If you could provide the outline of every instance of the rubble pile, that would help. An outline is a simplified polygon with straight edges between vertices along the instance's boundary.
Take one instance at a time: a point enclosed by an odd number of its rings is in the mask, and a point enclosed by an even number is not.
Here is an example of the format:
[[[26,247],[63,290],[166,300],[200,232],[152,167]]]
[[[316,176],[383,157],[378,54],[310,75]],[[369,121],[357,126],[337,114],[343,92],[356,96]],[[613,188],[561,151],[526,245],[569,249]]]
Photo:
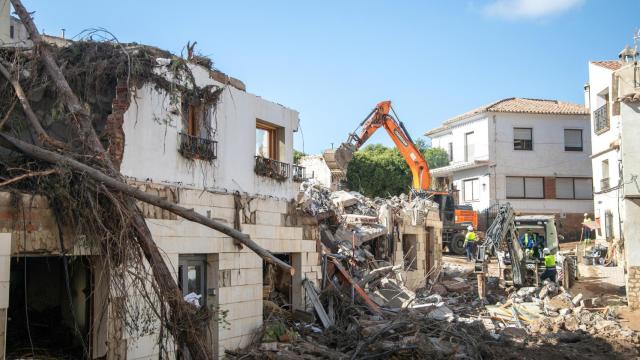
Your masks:
[[[486,299],[480,300],[477,294],[477,278],[469,266],[446,262],[429,277],[424,288],[413,291],[405,285],[403,264],[394,264],[391,259],[375,255],[375,240],[384,243],[393,240],[393,226],[401,219],[417,223],[437,205],[427,199],[415,198],[410,201],[407,195],[371,200],[357,193],[341,191],[331,192],[319,185],[309,182],[302,185],[299,209],[319,219],[323,253],[321,262],[323,279],[319,289],[311,282],[304,282],[305,291],[313,306],[313,313],[265,309],[266,321],[255,342],[244,350],[226,352],[231,359],[343,359],[434,358],[489,359],[512,358],[526,349],[524,358],[579,358],[586,353],[588,358],[632,358],[640,355],[637,349],[640,342],[638,333],[624,328],[616,319],[615,311],[608,307],[597,308],[593,299],[583,299],[581,293],[574,296],[564,288],[548,282],[541,287],[505,288],[500,286],[496,277],[488,277]],[[321,217],[331,211],[335,216]]]
[[[331,200],[331,192],[325,187],[315,180],[307,180],[301,184],[298,200],[298,206],[301,210],[310,215],[315,216],[322,213],[326,213],[337,209]]]
[[[593,299],[583,299],[580,293],[574,296],[560,286],[547,282],[542,287],[500,288],[497,281],[489,280],[488,299],[498,300],[492,306],[479,299],[476,292],[476,278],[471,268],[445,262],[437,279],[415,293],[403,288],[399,266],[384,266],[361,274],[358,283],[380,307],[381,311],[377,313],[349,296],[349,291],[338,291],[334,288],[326,288],[319,296],[321,305],[333,322],[327,327],[289,318],[284,326],[281,319],[266,325],[253,345],[241,351],[228,353],[232,359],[371,359],[400,358],[407,359],[430,358],[492,359],[513,358],[515,353],[526,359],[586,358],[597,359],[617,359],[638,358],[639,333],[625,328],[618,322],[614,309],[605,307],[595,308]],[[282,335],[276,338],[272,335],[274,326]]]

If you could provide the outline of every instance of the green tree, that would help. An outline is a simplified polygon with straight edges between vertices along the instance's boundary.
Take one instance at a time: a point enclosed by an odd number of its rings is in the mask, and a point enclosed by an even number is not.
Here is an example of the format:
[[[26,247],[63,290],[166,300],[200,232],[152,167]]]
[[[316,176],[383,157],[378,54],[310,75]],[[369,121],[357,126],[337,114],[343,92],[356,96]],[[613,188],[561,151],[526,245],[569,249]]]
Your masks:
[[[366,146],[354,154],[354,158],[349,164],[347,174],[347,181],[350,189],[358,191],[367,196],[372,197],[378,196],[383,197],[397,195],[408,192],[411,186],[411,173],[409,167],[397,148],[388,148],[381,144],[372,144]],[[417,139],[416,146],[422,153],[430,167],[435,168],[448,165],[448,154],[441,148],[430,148],[423,139]]]
[[[302,152],[295,149],[293,151],[293,163],[297,165],[298,164],[299,164],[301,158],[305,156],[307,156],[307,154]]]

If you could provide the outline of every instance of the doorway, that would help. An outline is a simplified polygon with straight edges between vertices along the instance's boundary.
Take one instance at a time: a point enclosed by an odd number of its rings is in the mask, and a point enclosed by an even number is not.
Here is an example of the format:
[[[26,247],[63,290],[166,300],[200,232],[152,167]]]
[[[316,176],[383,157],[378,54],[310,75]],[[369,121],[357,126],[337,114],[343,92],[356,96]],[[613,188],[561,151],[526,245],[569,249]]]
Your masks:
[[[69,256],[65,258],[58,256],[34,256],[30,257],[12,257],[10,268],[9,304],[7,322],[6,359],[29,358],[51,358],[82,359],[90,357],[91,351],[90,331],[92,322],[92,278],[91,267],[87,256]]]

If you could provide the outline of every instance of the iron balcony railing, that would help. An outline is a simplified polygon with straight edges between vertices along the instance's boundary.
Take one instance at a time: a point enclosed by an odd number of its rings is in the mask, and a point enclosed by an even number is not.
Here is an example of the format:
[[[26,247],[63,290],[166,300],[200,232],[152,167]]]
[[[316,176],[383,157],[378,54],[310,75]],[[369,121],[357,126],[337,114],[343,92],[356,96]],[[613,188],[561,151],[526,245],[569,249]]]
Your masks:
[[[610,185],[609,178],[602,178],[600,181],[601,192],[602,190],[606,190],[610,188]]]
[[[184,133],[179,133],[179,152],[186,158],[210,161],[217,158],[217,141],[198,137]]]
[[[256,174],[263,176],[269,177],[279,181],[284,181],[290,177],[290,166],[289,164],[259,156],[255,156],[255,170]]]
[[[297,182],[301,182],[305,180],[306,178],[306,170],[304,167],[297,165],[292,165],[292,172],[293,174],[292,179]]]
[[[609,129],[610,124],[609,120],[609,116],[607,108],[608,108],[607,104],[606,104],[595,110],[593,114],[594,118],[594,129],[596,133],[600,133],[605,131]]]

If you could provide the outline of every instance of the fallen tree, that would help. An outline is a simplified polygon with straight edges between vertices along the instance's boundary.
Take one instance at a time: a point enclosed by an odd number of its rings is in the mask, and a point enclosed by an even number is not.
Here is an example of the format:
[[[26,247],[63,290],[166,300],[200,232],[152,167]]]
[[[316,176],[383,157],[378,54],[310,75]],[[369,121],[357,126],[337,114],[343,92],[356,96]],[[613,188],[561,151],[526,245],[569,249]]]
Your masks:
[[[212,317],[207,308],[196,309],[183,300],[180,290],[154,241],[136,200],[158,206],[185,218],[224,233],[250,248],[266,261],[293,273],[294,269],[274,256],[254,242],[246,235],[226,225],[207,218],[195,212],[134,188],[126,184],[104,143],[105,137],[96,130],[96,119],[107,115],[91,111],[97,107],[80,100],[56,60],[53,50],[41,37],[29,13],[19,0],[10,0],[33,42],[33,47],[27,52],[15,48],[12,62],[5,57],[0,64],[0,72],[14,91],[4,96],[10,105],[0,124],[0,146],[10,151],[3,152],[2,167],[7,173],[15,165],[26,173],[4,182],[5,186],[21,183],[34,187],[31,192],[47,195],[55,210],[58,221],[75,229],[77,234],[96,240],[95,247],[108,263],[113,282],[128,275],[140,280],[142,291],[149,285],[153,289],[143,296],[176,343],[187,348],[192,359],[214,359],[211,341],[208,337],[208,322]],[[31,91],[47,91],[55,100],[51,103],[45,103],[44,113],[52,114],[56,123],[44,126],[21,83],[24,73],[28,74]],[[143,65],[138,68],[142,75],[155,78],[157,86],[163,86],[204,97],[210,96],[215,103],[220,92],[207,92],[196,88],[194,81],[191,87],[171,84],[151,72]],[[111,62],[100,66],[116,66],[119,74],[124,67],[128,86],[133,66],[128,53],[125,58],[111,56]],[[174,59],[177,68],[190,75],[184,60]],[[145,278],[143,257],[151,269],[150,279]],[[117,296],[125,297],[130,289],[123,284]],[[21,113],[14,109],[18,102],[22,107]],[[127,321],[126,314],[118,314],[123,322]],[[26,71],[22,68],[27,62],[31,68]],[[69,71],[69,64],[65,62],[65,71]],[[20,131],[26,127],[28,131],[27,135]],[[120,59],[129,64],[117,64]]]

